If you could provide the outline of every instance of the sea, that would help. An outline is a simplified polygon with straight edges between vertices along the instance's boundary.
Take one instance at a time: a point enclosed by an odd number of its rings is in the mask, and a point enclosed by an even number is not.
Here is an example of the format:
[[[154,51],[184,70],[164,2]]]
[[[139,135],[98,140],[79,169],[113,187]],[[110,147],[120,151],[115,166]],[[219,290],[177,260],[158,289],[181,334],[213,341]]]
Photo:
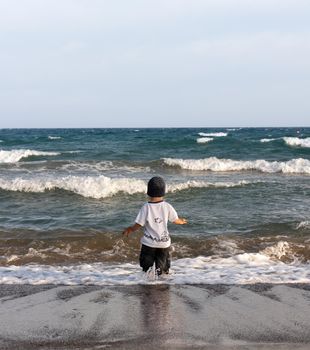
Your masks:
[[[310,283],[310,128],[160,128],[90,129],[0,129],[0,284],[126,285],[151,283],[191,284]],[[167,185],[166,201],[172,204],[180,216],[189,220],[187,225],[168,225],[172,240],[171,255],[172,262],[169,275],[162,277],[142,273],[138,263],[142,230],[124,238],[122,230],[133,223],[140,208],[147,199],[146,192],[147,180],[156,175],[163,176]]]

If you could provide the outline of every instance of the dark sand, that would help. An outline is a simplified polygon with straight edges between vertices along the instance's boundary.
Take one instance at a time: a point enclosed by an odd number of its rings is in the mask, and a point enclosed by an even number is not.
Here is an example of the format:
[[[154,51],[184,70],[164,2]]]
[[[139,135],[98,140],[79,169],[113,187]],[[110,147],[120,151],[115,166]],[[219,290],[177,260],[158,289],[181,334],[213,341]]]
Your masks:
[[[310,349],[310,284],[273,285],[269,284],[255,284],[238,286],[218,285],[182,285],[176,286],[160,285],[110,286],[103,287],[93,286],[64,286],[0,285],[0,349],[161,349],[208,349],[212,350],[249,349],[267,350]]]

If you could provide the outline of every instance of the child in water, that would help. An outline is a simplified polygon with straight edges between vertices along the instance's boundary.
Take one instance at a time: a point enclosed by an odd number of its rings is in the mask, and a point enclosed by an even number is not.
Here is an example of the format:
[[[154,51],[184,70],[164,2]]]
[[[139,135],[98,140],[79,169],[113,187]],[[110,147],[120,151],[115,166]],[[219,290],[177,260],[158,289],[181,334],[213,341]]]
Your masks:
[[[170,249],[171,241],[167,227],[168,221],[182,225],[187,224],[187,220],[183,218],[179,218],[174,208],[168,203],[164,201],[166,186],[162,177],[154,177],[149,180],[147,188],[147,193],[149,197],[149,201],[144,204],[137,215],[134,225],[127,228],[122,233],[127,236],[133,232],[139,230],[143,225],[144,229],[144,234],[141,239],[140,265],[145,273],[152,267],[155,261],[156,270],[157,274],[169,273],[170,263]]]

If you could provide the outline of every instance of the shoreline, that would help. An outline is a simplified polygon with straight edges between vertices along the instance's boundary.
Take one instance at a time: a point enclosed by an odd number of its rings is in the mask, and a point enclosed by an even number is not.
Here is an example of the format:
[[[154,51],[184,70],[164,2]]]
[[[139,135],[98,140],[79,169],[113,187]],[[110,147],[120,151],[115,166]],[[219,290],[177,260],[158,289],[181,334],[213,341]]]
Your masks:
[[[105,348],[122,349],[185,349],[190,347],[196,349],[284,349],[310,349],[310,284],[263,284],[228,285],[220,284],[174,285],[160,284],[156,285],[102,286],[79,285],[75,286],[53,285],[0,285],[0,349],[101,349]]]

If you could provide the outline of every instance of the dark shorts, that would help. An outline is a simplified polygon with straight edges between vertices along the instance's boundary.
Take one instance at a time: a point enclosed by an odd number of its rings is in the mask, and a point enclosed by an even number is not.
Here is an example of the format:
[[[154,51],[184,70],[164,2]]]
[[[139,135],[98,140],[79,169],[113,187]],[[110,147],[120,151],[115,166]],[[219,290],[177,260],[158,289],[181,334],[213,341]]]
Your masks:
[[[164,273],[168,273],[169,272],[170,264],[170,247],[166,248],[155,248],[147,246],[142,244],[139,262],[140,260],[140,265],[142,268],[144,272],[148,271],[150,267],[152,267],[155,261],[155,263],[156,269],[158,274]]]

